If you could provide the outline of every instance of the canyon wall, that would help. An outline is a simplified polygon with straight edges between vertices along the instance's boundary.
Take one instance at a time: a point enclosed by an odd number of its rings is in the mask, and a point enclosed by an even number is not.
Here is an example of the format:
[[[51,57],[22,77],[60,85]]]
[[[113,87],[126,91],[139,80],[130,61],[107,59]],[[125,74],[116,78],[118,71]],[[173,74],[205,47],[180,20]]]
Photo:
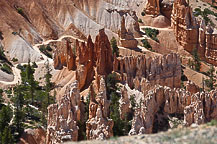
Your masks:
[[[20,0],[15,0],[13,1],[1,1],[0,4],[1,11],[0,16],[0,30],[3,34],[4,38],[3,42],[4,44],[4,49],[9,52],[8,57],[13,58],[18,58],[18,62],[27,62],[29,58],[33,61],[37,61],[41,60],[40,54],[33,49],[31,45],[38,43],[44,40],[51,39],[56,39],[62,35],[66,34],[75,36],[81,39],[86,39],[90,34],[94,41],[100,29],[105,28],[105,32],[108,36],[110,40],[113,36],[117,38],[118,36],[118,32],[120,29],[122,16],[126,18],[126,28],[132,32],[135,37],[139,37],[139,30],[136,26],[138,23],[138,19],[135,12],[132,9],[131,5],[136,9],[142,2],[141,0],[127,1],[107,1],[101,0],[93,1],[83,0],[85,1],[75,0],[72,1],[68,0],[63,1],[59,0],[52,1],[46,0],[41,0],[37,1],[33,0],[26,1]],[[13,36],[12,32],[16,32],[18,34]]]
[[[176,36],[176,38],[180,45],[184,47],[184,49],[188,51],[188,52],[192,52],[193,48],[197,48],[198,42],[199,31],[198,28],[199,28],[197,24],[196,20],[193,15],[191,7],[189,6],[188,5],[185,0],[175,0],[173,6],[173,8],[171,18],[171,26],[174,30],[174,32]]]
[[[118,73],[120,74],[120,80],[123,82],[127,82],[130,87],[144,92],[148,87],[155,86],[153,85],[159,84],[163,86],[168,86],[172,88],[181,86],[181,63],[178,55],[174,53],[166,55],[153,57],[154,58],[143,55],[139,56],[135,56],[119,57],[115,59],[114,60],[113,70]]]
[[[197,124],[201,124],[208,121],[212,119],[217,119],[217,109],[215,105],[217,104],[216,98],[217,96],[217,91],[205,92],[198,92],[193,94],[183,89],[172,89],[168,87],[155,86],[155,88],[149,91],[148,94],[144,95],[144,101],[143,99],[141,105],[136,111],[133,120],[132,124],[132,128],[129,133],[130,135],[141,134],[147,133],[148,134],[152,133],[154,129],[154,125],[157,121],[158,114],[166,115],[173,114],[184,114],[184,125],[189,126],[194,123]],[[164,117],[161,117],[161,121],[162,119]]]
[[[204,20],[198,21],[194,18],[193,13],[191,7],[187,4],[185,0],[175,0],[174,3],[171,18],[171,26],[174,30],[176,36],[176,40],[178,41],[180,45],[184,47],[185,50],[191,53],[196,48],[200,57],[200,58],[214,65],[217,65],[217,56],[216,58],[217,52],[216,54],[217,46],[217,31],[212,29],[210,25],[209,24],[207,28],[205,24]]]
[[[91,93],[90,97],[89,112],[89,118],[86,123],[86,133],[87,139],[98,139],[102,140],[107,139],[113,136],[113,129],[112,129],[114,124],[113,120],[108,118],[109,116],[109,110],[110,100],[108,100],[106,92],[106,85],[105,81],[103,77],[101,77],[100,80],[99,92],[95,95],[97,96],[94,95],[92,86],[92,84],[90,89],[91,89],[90,93]]]
[[[80,104],[81,106],[80,97],[80,92],[78,88],[78,84],[76,80],[75,82],[68,86],[65,92],[65,95],[55,104],[50,105],[48,108],[47,136],[46,141],[47,144],[60,143],[67,141],[77,141],[78,137],[78,124],[77,122],[81,119],[80,114]]]
[[[145,9],[145,13],[149,15],[151,15],[158,16],[160,13],[160,1],[158,0],[147,0],[147,3]]]

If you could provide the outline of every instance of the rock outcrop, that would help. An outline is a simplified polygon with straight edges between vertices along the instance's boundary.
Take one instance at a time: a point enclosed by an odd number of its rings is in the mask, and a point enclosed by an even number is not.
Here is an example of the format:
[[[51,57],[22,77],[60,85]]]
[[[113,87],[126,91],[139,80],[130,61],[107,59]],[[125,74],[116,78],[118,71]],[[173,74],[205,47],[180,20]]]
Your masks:
[[[193,15],[191,7],[189,6],[185,0],[175,0],[174,3],[171,18],[171,26],[174,30],[176,37],[176,38],[180,45],[184,47],[184,49],[188,51],[188,52],[192,52],[193,48],[197,48],[198,42],[199,31],[199,27],[196,20]]]
[[[205,38],[206,42],[205,55],[205,60],[209,63],[213,64],[213,65],[217,66],[217,32],[216,28],[215,31],[209,31],[209,29],[208,27],[206,34],[206,40]]]
[[[131,135],[137,134],[152,133],[154,129],[154,122],[158,111],[167,115],[170,114],[183,114],[184,116],[184,125],[189,126],[194,123],[199,124],[201,124],[212,119],[217,119],[217,110],[216,106],[217,102],[216,99],[217,95],[217,91],[205,92],[198,93],[192,94],[186,90],[180,89],[172,89],[168,87],[156,86],[155,88],[149,91],[147,95],[144,95],[144,99],[142,103],[140,108],[138,108],[134,117],[132,124],[132,128],[130,132],[128,133]]]
[[[181,74],[181,63],[178,55],[174,53],[162,56],[157,56],[154,58],[148,57],[144,55],[138,56],[119,57],[116,59],[114,59],[114,63],[113,70],[114,71],[120,74],[120,80],[127,83],[132,88],[134,88],[143,92],[144,92],[149,89],[147,88],[159,84],[164,86],[168,86],[172,88],[181,86],[181,80],[180,82]],[[148,83],[145,81],[149,81]]]
[[[186,85],[186,90],[190,92],[192,94],[196,93],[200,91],[200,88],[195,84],[191,81],[188,81]]]
[[[145,13],[149,15],[151,15],[158,16],[160,13],[160,1],[158,0],[147,0],[147,3],[145,9]]]
[[[96,37],[96,40],[94,46],[94,58],[96,62],[97,73],[100,75],[109,75],[107,74],[111,73],[113,67],[112,64],[112,51],[109,40],[107,36],[104,31],[104,29],[101,29]]]
[[[76,69],[75,60],[75,49],[74,44],[75,46],[75,41],[73,39],[67,38],[68,39],[63,39],[62,41],[55,43],[51,43],[51,45],[55,48],[54,57],[54,68],[57,69],[62,69],[64,65],[65,66],[70,70],[74,70]],[[74,49],[74,53],[73,51]]]
[[[46,141],[46,132],[45,130],[41,128],[36,128],[38,129],[26,129],[22,136],[21,135],[20,142],[17,143],[19,144],[44,144]]]
[[[83,41],[80,45],[78,41],[76,41],[76,68],[77,66],[76,75],[76,79],[78,80],[79,84],[79,89],[83,89],[85,86],[89,86],[91,81],[92,81],[95,74],[95,72],[94,68],[96,67],[96,73],[99,75],[107,75],[112,71],[113,65],[112,52],[111,48],[110,43],[106,34],[105,33],[104,29],[101,29],[96,37],[96,39],[95,43],[93,43],[91,37],[89,36],[86,45]]]
[[[92,80],[93,80],[94,72],[94,67],[95,63],[94,56],[94,45],[90,36],[89,35],[87,42],[87,44],[84,43],[86,42],[82,42],[81,45],[77,40],[76,43],[76,68],[77,66],[76,75],[76,79],[78,80],[79,84],[79,89],[83,89],[85,86],[89,85]]]
[[[95,97],[91,91],[89,110],[89,118],[87,122],[86,123],[86,131],[87,139],[101,139],[99,140],[107,139],[113,136],[113,131],[112,129],[114,124],[112,120],[108,118],[109,114],[109,108],[110,102],[111,101],[107,100],[106,89],[105,81],[103,77],[101,77],[100,82],[100,86],[98,94]]]
[[[191,7],[187,4],[185,0],[175,0],[174,3],[171,18],[171,26],[174,30],[176,37],[176,38],[180,45],[184,47],[184,49],[191,53],[193,49],[197,48],[198,53],[201,59],[202,59],[214,65],[217,65],[217,56],[216,58],[217,52],[217,31],[212,29],[211,26],[206,27],[205,23],[203,20],[199,21],[196,20],[193,15]]]
[[[138,42],[134,37],[133,33],[132,32],[127,30],[125,26],[125,19],[126,18],[122,17],[121,26],[121,28],[119,32],[120,42],[122,47],[129,48],[137,48]],[[136,28],[137,26],[139,30],[139,26],[137,21],[136,26]]]
[[[78,129],[77,123],[80,119],[80,94],[77,81],[76,81],[69,86],[68,86],[65,92],[65,95],[56,103],[58,104],[53,104],[48,107],[48,119],[47,136],[46,140],[47,144],[60,143],[67,141],[77,141],[78,137]]]

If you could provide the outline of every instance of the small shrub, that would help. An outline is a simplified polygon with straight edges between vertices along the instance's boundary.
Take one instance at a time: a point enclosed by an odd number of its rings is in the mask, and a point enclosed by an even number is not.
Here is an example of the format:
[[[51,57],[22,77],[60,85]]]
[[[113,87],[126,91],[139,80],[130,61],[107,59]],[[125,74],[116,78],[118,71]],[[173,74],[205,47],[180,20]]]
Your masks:
[[[139,23],[143,23],[142,19],[139,19],[138,21]]]
[[[153,40],[157,42],[159,42],[158,38],[157,37],[158,33],[159,35],[159,30],[150,28],[145,28],[145,32],[147,36],[151,38]]]
[[[48,46],[42,45],[42,46],[41,45],[39,49],[42,53],[44,53],[47,57],[52,58],[52,55],[49,52],[51,52],[52,51],[52,48],[49,45]],[[48,51],[50,51],[48,52]]]
[[[24,14],[23,9],[19,7],[18,9],[17,7],[17,12],[21,15],[23,15]]]
[[[17,62],[19,60],[17,58],[13,58],[12,60],[13,62]]]
[[[12,70],[10,66],[8,64],[4,63],[1,67],[1,70],[9,74],[12,74]]]
[[[52,49],[49,44],[48,46],[47,44],[46,49],[47,51],[51,52],[52,50]]]
[[[145,12],[144,11],[140,13],[142,14],[140,15],[145,16]]]
[[[111,44],[113,56],[115,53],[118,58],[119,54],[119,48],[118,48],[116,39],[113,37],[110,42]]]
[[[209,126],[217,126],[217,121],[216,120],[212,120],[208,123],[206,124]]]
[[[144,47],[148,49],[152,49],[152,47],[149,43],[147,39],[143,39],[145,40],[142,40],[143,46]]]

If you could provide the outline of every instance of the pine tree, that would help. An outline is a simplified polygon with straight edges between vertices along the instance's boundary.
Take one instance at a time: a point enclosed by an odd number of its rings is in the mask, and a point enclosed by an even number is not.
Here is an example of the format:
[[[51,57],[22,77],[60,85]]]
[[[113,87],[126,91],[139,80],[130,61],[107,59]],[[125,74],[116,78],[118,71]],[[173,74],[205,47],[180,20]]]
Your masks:
[[[207,73],[209,77],[209,79],[206,79],[205,82],[206,86],[211,90],[213,90],[215,87],[215,85],[214,85],[216,81],[214,77],[214,74],[215,70],[213,66],[210,66],[210,68],[207,72]]]
[[[114,72],[113,74],[109,74],[106,80],[106,85],[107,93],[109,97],[108,97],[111,101],[110,108],[109,106],[110,113],[110,117],[114,122],[113,130],[114,136],[123,136],[128,134],[129,130],[129,122],[127,118],[127,114],[125,117],[126,118],[122,120],[120,116],[119,107],[119,100],[121,96],[120,95],[117,91],[119,89],[117,85],[118,82],[117,77],[117,76]]]
[[[115,53],[118,58],[119,54],[119,48],[118,48],[116,39],[114,37],[112,38],[110,43],[111,43],[112,50],[113,56]]]
[[[31,103],[33,104],[35,95],[35,91],[38,86],[38,82],[36,81],[35,81],[34,77],[34,73],[35,71],[33,67],[31,66],[30,61],[31,60],[29,60],[27,65],[25,69],[22,71],[21,72],[22,79],[22,83],[27,89],[29,93],[27,97],[31,99]]]
[[[0,89],[0,107],[4,101],[3,96],[3,91],[4,90]]]
[[[14,144],[14,139],[12,135],[11,131],[9,127],[5,127],[1,137],[1,144]]]
[[[192,52],[193,57],[194,61],[194,70],[198,71],[199,73],[201,65],[201,64],[200,60],[201,61],[198,55],[198,52],[196,48],[194,48]]]
[[[25,115],[23,110],[24,102],[25,104],[23,93],[22,95],[22,90],[20,85],[19,85],[15,87],[14,88],[14,96],[13,100],[14,106],[14,118],[13,123],[16,135],[16,137],[17,141],[22,134],[24,130],[23,122],[25,121]]]
[[[51,102],[50,93],[52,85],[51,80],[52,75],[51,74],[51,70],[49,66],[49,62],[47,59],[46,69],[47,71],[45,77],[45,87],[47,102],[47,106],[48,106],[52,103],[54,102]]]
[[[2,133],[5,128],[5,127],[9,126],[10,120],[11,122],[12,114],[12,110],[8,107],[10,106],[3,106],[3,107],[0,112],[0,133]]]

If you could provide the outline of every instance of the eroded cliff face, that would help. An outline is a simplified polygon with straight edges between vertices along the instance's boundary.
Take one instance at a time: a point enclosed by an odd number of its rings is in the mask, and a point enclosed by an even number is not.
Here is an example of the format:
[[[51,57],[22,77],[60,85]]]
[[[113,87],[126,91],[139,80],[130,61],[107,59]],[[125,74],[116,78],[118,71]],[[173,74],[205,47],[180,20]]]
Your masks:
[[[207,28],[203,20],[199,21],[194,18],[193,13],[191,7],[187,4],[185,0],[175,0],[174,3],[171,18],[171,26],[174,30],[176,37],[176,38],[180,45],[184,47],[185,50],[191,53],[192,53],[193,49],[197,49],[200,58],[214,65],[217,65],[216,50],[216,42],[217,36],[216,31],[213,30],[210,25]]]
[[[147,0],[147,3],[145,9],[145,13],[149,15],[151,15],[158,16],[160,13],[160,1],[158,0]]]
[[[136,56],[120,57],[114,60],[114,65],[113,70],[118,73],[120,74],[120,80],[127,83],[130,87],[144,92],[146,90],[150,87],[155,86],[153,85],[159,84],[163,86],[168,86],[172,88],[177,88],[181,86],[181,80],[180,82],[181,74],[181,63],[178,55],[173,53],[166,55],[153,57],[155,58],[144,56],[146,55]]]
[[[46,142],[47,144],[60,143],[67,141],[77,141],[78,137],[78,124],[77,122],[81,119],[80,114],[80,103],[81,105],[80,98],[80,92],[78,88],[78,84],[76,80],[75,82],[68,86],[65,92],[65,95],[55,104],[50,105],[48,108],[48,118],[47,135]]]
[[[134,37],[138,37],[139,28],[135,25],[138,21],[136,14],[130,6],[137,7],[141,2],[141,0],[134,0],[134,2],[112,1],[107,1],[101,0],[93,1],[83,0],[85,1],[73,0],[74,1],[66,0],[65,1],[59,0],[52,1],[46,0],[37,0],[22,1],[24,0],[6,1],[5,0],[0,3],[1,10],[2,10],[0,14],[1,20],[0,30],[3,34],[4,38],[3,42],[4,44],[4,49],[9,52],[8,57],[13,58],[18,58],[18,62],[27,62],[29,58],[33,61],[40,61],[41,57],[39,53],[33,50],[31,45],[41,42],[43,40],[52,39],[56,39],[60,36],[64,34],[68,34],[76,36],[78,38],[84,39],[91,35],[94,41],[100,29],[105,28],[105,32],[108,36],[110,40],[114,35],[117,39],[119,28],[120,30],[122,16],[124,16],[126,20],[126,28],[133,32]],[[17,32],[19,35],[12,35],[12,32]],[[116,5],[118,5],[125,8],[117,8]]]
[[[174,30],[176,37],[176,38],[180,45],[184,47],[184,49],[188,51],[188,52],[192,52],[193,48],[197,48],[198,42],[199,31],[198,28],[199,28],[196,20],[193,15],[191,7],[189,6],[188,5],[185,0],[177,0],[175,1],[174,1],[172,13],[171,18],[171,26]]]
[[[148,133],[146,134],[152,133],[154,129],[154,125],[159,122],[157,117],[161,117],[159,120],[162,120],[163,116],[171,114],[180,114],[184,115],[184,125],[189,126],[193,123],[201,124],[212,119],[217,119],[217,110],[215,106],[216,102],[217,91],[205,92],[197,93],[193,94],[183,89],[172,89],[168,87],[157,86],[148,92],[148,94],[144,95],[144,101],[143,99],[141,105],[136,111],[133,120],[132,124],[132,128],[129,133],[130,135],[141,134]],[[164,126],[166,127],[166,123]]]
[[[108,118],[109,116],[109,108],[110,102],[107,97],[106,90],[106,86],[105,81],[103,77],[101,77],[100,80],[100,85],[98,94],[95,97],[93,94],[92,84],[91,87],[91,91],[89,109],[89,118],[86,123],[86,131],[87,139],[98,139],[102,140],[107,139],[113,136],[113,131],[112,129],[114,124],[113,120]]]
[[[127,30],[125,26],[125,19],[123,16],[121,23],[121,27],[119,32],[117,33],[119,33],[120,41],[121,46],[127,48],[137,48],[138,42],[135,38],[133,34],[133,32]],[[137,29],[138,33],[137,35],[141,36],[141,34],[139,34],[139,25],[137,21],[134,26]]]

